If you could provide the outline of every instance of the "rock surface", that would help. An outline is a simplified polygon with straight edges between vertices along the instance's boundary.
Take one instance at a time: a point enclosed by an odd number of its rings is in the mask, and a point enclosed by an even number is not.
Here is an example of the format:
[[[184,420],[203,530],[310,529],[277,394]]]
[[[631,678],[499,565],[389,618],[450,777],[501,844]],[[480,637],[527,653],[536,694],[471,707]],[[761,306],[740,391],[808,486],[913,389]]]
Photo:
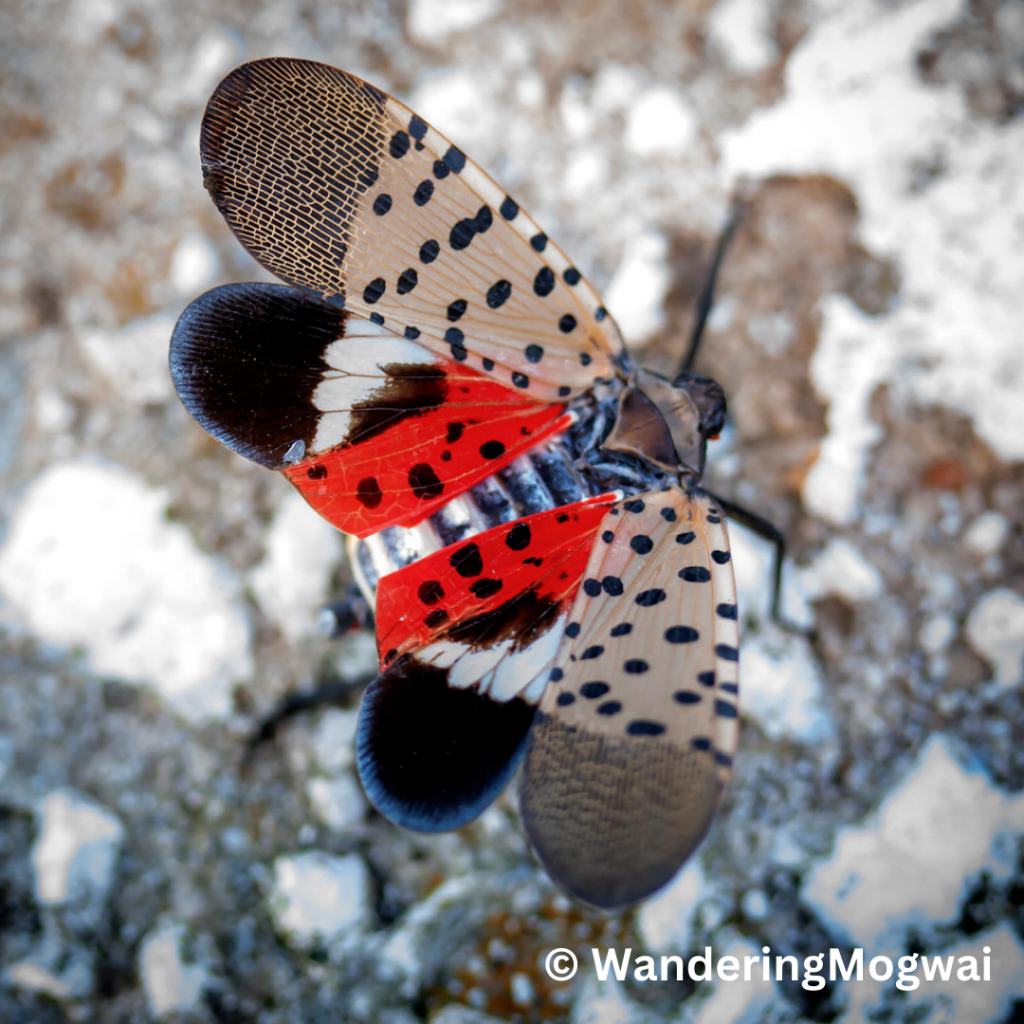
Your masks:
[[[0,7],[0,903],[0,1021],[22,1022],[459,1023],[548,1020],[590,1024],[739,1020],[1009,1024],[1024,1015],[1024,743],[1024,535],[1024,352],[1020,344],[1020,296],[1024,290],[1024,4],[1017,0],[808,1],[522,5],[493,0],[331,0],[161,4],[154,0],[9,0]],[[292,720],[254,752],[247,745],[261,718],[289,691],[372,672],[372,644],[320,638],[314,616],[350,579],[339,540],[309,518],[284,481],[222,450],[195,426],[174,397],[166,369],[168,332],[187,302],[214,284],[265,277],[228,232],[201,185],[197,133],[206,96],[237,62],[282,52],[325,61],[362,75],[407,102],[495,176],[584,269],[651,368],[670,373],[682,354],[709,258],[737,187],[747,199],[697,366],[724,384],[731,421],[709,454],[708,487],[772,519],[788,537],[785,612],[813,634],[790,636],[769,623],[770,557],[762,542],[733,526],[745,642],[745,714],[734,780],[708,840],[679,879],[639,910],[608,918],[557,893],[525,848],[511,794],[458,834],[423,837],[397,829],[372,812],[356,789],[351,744],[360,690],[354,685],[335,708]],[[991,980],[829,982],[598,979],[590,951],[632,948],[634,955],[807,956],[857,944],[873,956],[991,957]],[[543,962],[556,947],[576,951],[581,967],[571,982],[550,979]]]

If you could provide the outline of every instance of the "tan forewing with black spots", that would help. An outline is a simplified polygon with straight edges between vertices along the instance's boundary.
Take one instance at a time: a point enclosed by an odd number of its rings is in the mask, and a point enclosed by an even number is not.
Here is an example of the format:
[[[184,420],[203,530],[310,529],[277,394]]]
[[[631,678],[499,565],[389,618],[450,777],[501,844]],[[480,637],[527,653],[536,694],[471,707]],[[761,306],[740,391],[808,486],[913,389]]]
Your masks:
[[[450,358],[456,359],[537,400],[548,402],[573,396],[616,374],[614,359],[622,353],[621,337],[593,289],[524,211],[456,147],[401,103],[352,75],[316,62],[272,57],[237,67],[218,87],[208,105],[202,125],[201,146],[205,182],[223,216],[252,255],[277,276]]]
[[[608,908],[640,900],[668,881],[706,833],[731,770],[738,729],[738,628],[735,590],[726,531],[718,508],[708,496],[672,488],[627,499],[605,516],[565,631],[529,742],[521,798],[524,823],[542,861],[553,876],[585,900]]]

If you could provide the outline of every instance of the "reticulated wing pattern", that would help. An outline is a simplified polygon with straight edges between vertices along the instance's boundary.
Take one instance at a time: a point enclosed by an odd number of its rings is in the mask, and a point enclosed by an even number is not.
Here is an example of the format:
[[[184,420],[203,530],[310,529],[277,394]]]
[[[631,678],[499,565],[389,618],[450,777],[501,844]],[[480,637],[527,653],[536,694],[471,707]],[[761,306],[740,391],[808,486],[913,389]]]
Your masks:
[[[322,64],[287,58],[270,58],[239,66],[217,87],[204,116],[201,139],[205,183],[232,229],[255,258],[279,277],[456,360],[463,361],[536,400],[549,402],[575,395],[614,375],[622,339],[593,289],[523,210],[457,148],[398,101],[354,76]]]
[[[628,499],[604,517],[528,745],[521,795],[523,821],[540,858],[552,876],[584,900],[607,908],[640,900],[668,881],[707,832],[730,772],[738,734],[738,630],[736,598],[727,534],[720,510],[709,496],[673,488]]]

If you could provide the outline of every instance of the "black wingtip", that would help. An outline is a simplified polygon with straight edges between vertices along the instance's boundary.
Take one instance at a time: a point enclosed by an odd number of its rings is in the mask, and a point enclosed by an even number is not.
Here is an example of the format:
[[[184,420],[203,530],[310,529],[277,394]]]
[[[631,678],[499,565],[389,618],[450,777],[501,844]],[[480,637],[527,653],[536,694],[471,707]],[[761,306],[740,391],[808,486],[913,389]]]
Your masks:
[[[508,782],[520,759],[535,710],[519,698],[500,703],[471,689],[456,689],[447,684],[447,672],[404,656],[367,688],[363,698],[357,734],[357,763],[364,788],[371,802],[392,822],[415,831],[435,833],[455,829],[473,820],[496,799]]]
[[[344,335],[347,315],[297,289],[282,285],[254,283],[221,286],[205,293],[184,311],[171,335],[170,372],[179,397],[192,417],[217,440],[254,462],[274,469],[281,468],[296,441],[307,451],[315,435],[319,413],[312,403],[312,395],[326,368],[322,355],[331,343]]]

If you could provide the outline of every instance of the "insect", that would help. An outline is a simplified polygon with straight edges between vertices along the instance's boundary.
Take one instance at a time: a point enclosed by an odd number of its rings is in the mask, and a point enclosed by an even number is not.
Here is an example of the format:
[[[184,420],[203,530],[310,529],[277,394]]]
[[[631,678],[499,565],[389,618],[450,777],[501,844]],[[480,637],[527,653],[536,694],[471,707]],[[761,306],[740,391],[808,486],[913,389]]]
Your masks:
[[[736,595],[722,502],[699,489],[707,442],[721,431],[727,405],[720,386],[686,368],[671,380],[632,365],[616,325],[587,281],[521,208],[455,146],[397,100],[344,71],[305,60],[270,58],[237,67],[214,91],[201,126],[204,185],[240,242],[283,283],[216,287],[189,306],[174,330],[170,354],[173,380],[186,409],[217,441],[288,478],[319,513],[348,535],[356,582],[375,613],[381,673],[363,694],[356,757],[366,793],[379,810],[400,825],[427,832],[456,829],[494,801],[521,763],[520,811],[526,832],[550,876],[581,900],[610,909],[641,900],[668,882],[706,834],[731,771],[738,730],[738,624]]]

